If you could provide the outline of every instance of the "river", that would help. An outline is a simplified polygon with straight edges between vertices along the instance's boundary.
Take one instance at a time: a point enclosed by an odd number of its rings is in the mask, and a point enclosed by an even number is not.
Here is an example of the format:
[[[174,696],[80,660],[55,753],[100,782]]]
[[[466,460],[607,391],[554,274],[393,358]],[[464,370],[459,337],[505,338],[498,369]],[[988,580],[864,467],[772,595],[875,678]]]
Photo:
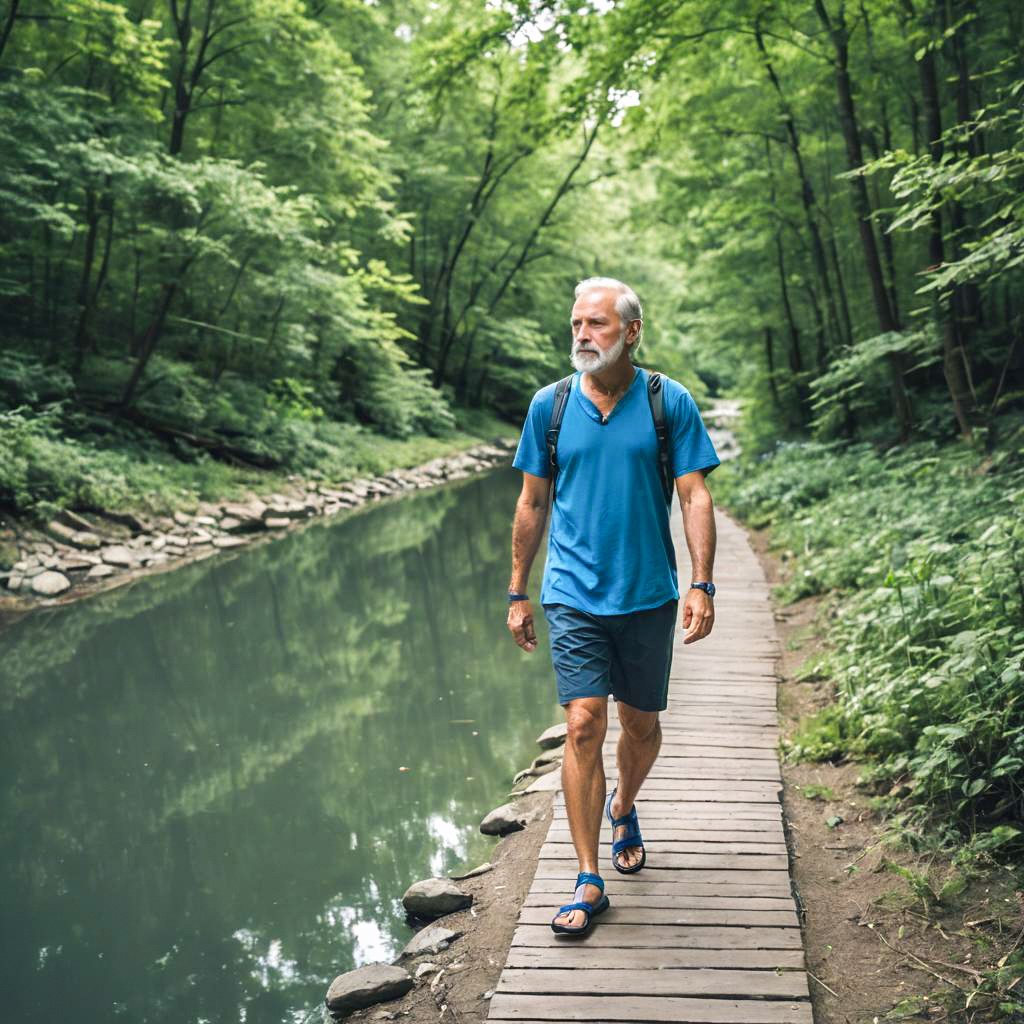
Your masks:
[[[540,653],[527,656],[514,646],[504,627],[510,524],[520,474],[505,468],[454,486],[373,507],[225,558],[191,565],[70,606],[35,613],[0,635],[3,801],[0,957],[5,1019],[23,1024],[72,1018],[79,1022],[278,1022],[316,1019],[330,978],[361,963],[391,959],[411,936],[399,900],[410,882],[486,860],[492,843],[477,832],[481,815],[505,799],[512,774],[535,754],[534,736],[558,718],[542,626]]]

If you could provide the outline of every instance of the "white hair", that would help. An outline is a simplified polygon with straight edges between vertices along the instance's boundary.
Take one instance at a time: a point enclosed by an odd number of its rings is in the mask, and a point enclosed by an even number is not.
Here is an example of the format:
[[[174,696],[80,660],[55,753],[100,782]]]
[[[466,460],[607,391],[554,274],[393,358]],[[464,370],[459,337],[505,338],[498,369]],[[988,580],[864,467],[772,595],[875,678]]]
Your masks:
[[[584,292],[597,289],[606,289],[616,292],[617,296],[614,304],[616,311],[624,325],[636,320],[643,321],[643,310],[639,299],[633,289],[621,281],[608,277],[591,277],[579,282],[575,289],[575,297],[579,298]]]

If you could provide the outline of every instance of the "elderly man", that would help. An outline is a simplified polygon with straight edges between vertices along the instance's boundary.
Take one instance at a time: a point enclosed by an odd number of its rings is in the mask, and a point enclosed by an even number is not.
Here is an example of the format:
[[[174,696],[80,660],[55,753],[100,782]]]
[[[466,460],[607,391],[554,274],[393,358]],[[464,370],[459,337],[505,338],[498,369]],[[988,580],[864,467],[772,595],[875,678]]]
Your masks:
[[[609,904],[598,869],[598,847],[602,810],[613,825],[612,866],[621,873],[636,873],[647,859],[633,803],[661,747],[659,713],[666,705],[679,593],[668,510],[673,482],[679,497],[693,574],[683,604],[684,644],[707,637],[714,621],[712,572],[715,546],[714,508],[704,478],[719,462],[692,397],[679,383],[634,366],[631,357],[642,335],[642,307],[632,288],[612,278],[590,278],[577,285],[571,316],[573,377],[537,391],[529,409],[514,465],[523,471],[523,485],[515,512],[507,626],[521,648],[532,652],[537,646],[531,602],[526,592],[531,567],[542,538],[551,497],[552,519],[541,601],[548,623],[559,701],[566,709],[568,728],[562,776],[568,819],[580,869],[573,898],[551,920],[554,932],[580,936]],[[617,749],[618,781],[607,801],[601,748],[607,729],[607,697],[616,698],[621,731]],[[657,437],[654,412],[663,404],[664,438]]]

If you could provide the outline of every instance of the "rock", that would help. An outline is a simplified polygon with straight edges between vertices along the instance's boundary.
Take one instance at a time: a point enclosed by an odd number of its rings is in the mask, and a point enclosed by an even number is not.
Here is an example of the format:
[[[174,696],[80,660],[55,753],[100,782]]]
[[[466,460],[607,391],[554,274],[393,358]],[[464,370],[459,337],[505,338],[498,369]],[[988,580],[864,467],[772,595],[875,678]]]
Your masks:
[[[206,530],[201,528],[197,528],[190,533],[189,540],[190,544],[208,543],[213,539],[213,535]]]
[[[415,978],[418,980],[427,975],[437,972],[441,968],[436,964],[428,961],[419,964],[416,968],[415,973]]]
[[[186,549],[181,546],[168,543],[161,550],[170,557],[182,557],[185,553]]]
[[[462,875],[456,876],[448,876],[454,881],[464,880],[479,876],[489,872],[493,869],[493,865],[488,862],[477,867]]]
[[[560,746],[565,742],[567,734],[567,723],[563,722],[551,727],[543,732],[536,740],[537,744],[543,749],[551,749]]]
[[[409,958],[424,955],[434,955],[446,949],[462,932],[452,930],[436,924],[428,927],[417,933],[413,938],[404,948],[400,954],[398,959]]]
[[[87,579],[95,579],[108,577],[115,573],[115,569],[110,565],[101,563],[92,567],[87,574]]]
[[[522,793],[526,794],[540,792],[553,792],[561,788],[561,773],[548,773],[534,780]]]
[[[48,534],[65,543],[75,547],[90,549],[98,549],[102,544],[102,540],[98,535],[90,530],[83,530],[72,528],[59,518],[48,523],[45,529]]]
[[[135,557],[131,551],[124,545],[113,545],[101,550],[101,556],[103,561],[109,565],[124,567],[131,567],[135,561]]]
[[[561,747],[557,747],[544,751],[535,758],[530,766],[535,768],[552,763],[561,763],[564,755],[564,751]]]
[[[280,529],[288,527],[292,522],[289,518],[281,516],[268,516],[263,521],[264,526],[269,529]]]
[[[189,526],[192,522],[192,517],[181,511],[174,511],[173,516],[174,522],[180,526]]]
[[[23,584],[24,578],[21,574],[12,572],[7,579],[7,589],[14,591],[19,590]]]
[[[33,578],[31,586],[34,592],[43,596],[55,596],[69,589],[71,585],[69,580],[63,573],[47,570]]]
[[[223,537],[217,537],[213,539],[213,544],[218,548],[232,548],[246,545],[247,541],[240,537],[228,536]]]
[[[233,532],[239,530],[242,521],[233,517],[226,516],[218,522],[219,528],[227,532]]]
[[[549,773],[555,770],[559,767],[559,763],[553,761],[519,771],[514,777],[512,781],[513,786],[516,786],[525,779],[531,777],[538,777]]]
[[[329,1012],[335,1017],[344,1017],[360,1009],[403,996],[415,986],[410,974],[404,969],[396,966],[383,964],[371,964],[336,977],[329,987],[325,1000]]]
[[[512,803],[507,803],[491,811],[481,822],[480,831],[486,835],[502,836],[524,829],[528,819],[526,814]]]
[[[72,555],[61,559],[58,565],[59,570],[65,572],[85,569],[89,569],[97,563],[93,560]]]
[[[217,519],[209,515],[198,515],[194,517],[193,523],[203,527],[216,527],[218,523]]]
[[[231,503],[222,505],[221,510],[225,516],[243,521],[262,518],[267,507],[265,503],[257,499],[245,503]]]
[[[403,905],[408,913],[415,916],[432,919],[469,907],[473,901],[472,895],[463,892],[451,880],[444,878],[430,878],[415,883],[407,889],[403,897]]]

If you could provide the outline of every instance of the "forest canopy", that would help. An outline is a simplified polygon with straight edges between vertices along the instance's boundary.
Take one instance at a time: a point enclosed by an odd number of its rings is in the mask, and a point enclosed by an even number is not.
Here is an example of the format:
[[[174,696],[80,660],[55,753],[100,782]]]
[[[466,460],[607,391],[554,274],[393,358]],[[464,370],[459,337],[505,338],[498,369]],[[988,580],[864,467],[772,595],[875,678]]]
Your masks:
[[[1000,417],[1021,404],[1021,279],[1024,256],[1024,11],[1014,0],[674,0],[134,0],[10,0],[0,12],[0,330],[0,502],[18,508],[76,497],[58,466],[88,468],[109,449],[303,472],[323,463],[342,474],[347,452],[367,436],[445,435],[466,409],[481,408],[516,421],[536,388],[566,373],[571,288],[581,277],[604,273],[630,281],[646,304],[646,338],[638,360],[680,378],[699,398],[727,392],[745,399],[747,445],[766,449],[789,437],[898,443],[926,436],[998,445]]]

